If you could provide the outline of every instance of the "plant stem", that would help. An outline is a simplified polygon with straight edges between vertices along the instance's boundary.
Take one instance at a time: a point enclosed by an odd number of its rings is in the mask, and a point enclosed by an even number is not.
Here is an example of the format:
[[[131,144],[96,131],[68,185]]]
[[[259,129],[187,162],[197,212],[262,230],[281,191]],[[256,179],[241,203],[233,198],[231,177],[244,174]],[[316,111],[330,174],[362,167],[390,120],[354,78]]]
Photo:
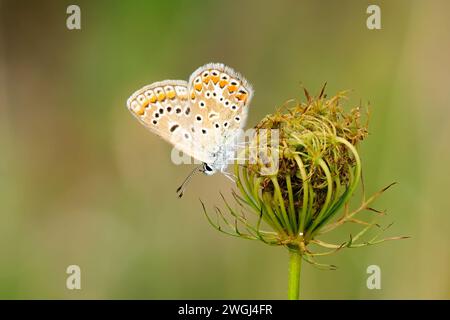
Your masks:
[[[299,298],[300,282],[300,278],[302,258],[300,251],[298,249],[294,250],[290,250],[289,270],[288,289],[288,300],[298,300]]]

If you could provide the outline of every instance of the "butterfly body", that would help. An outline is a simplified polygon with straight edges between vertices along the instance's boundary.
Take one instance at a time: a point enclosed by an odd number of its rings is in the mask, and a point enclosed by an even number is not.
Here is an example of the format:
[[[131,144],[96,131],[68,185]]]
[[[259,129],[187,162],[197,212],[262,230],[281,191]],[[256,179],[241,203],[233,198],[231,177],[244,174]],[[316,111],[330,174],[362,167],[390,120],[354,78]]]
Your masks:
[[[210,176],[216,172],[225,172],[228,165],[235,156],[236,146],[236,141],[240,136],[247,117],[249,104],[253,94],[250,84],[239,74],[232,69],[222,64],[211,64],[203,66],[194,71],[190,77],[188,82],[180,80],[167,80],[153,83],[138,90],[130,96],[127,102],[127,106],[131,113],[148,129],[173,145],[182,152],[204,163],[202,171]]]

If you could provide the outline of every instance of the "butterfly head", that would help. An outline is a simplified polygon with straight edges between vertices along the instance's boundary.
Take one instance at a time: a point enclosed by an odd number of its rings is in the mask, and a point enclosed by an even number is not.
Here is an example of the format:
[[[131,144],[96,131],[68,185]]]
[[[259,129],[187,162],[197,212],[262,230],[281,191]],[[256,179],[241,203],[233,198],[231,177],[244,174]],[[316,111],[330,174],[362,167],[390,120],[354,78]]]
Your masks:
[[[203,168],[202,172],[207,175],[209,175],[209,176],[214,174],[217,170],[213,169],[212,166],[208,165],[207,163],[203,163]]]

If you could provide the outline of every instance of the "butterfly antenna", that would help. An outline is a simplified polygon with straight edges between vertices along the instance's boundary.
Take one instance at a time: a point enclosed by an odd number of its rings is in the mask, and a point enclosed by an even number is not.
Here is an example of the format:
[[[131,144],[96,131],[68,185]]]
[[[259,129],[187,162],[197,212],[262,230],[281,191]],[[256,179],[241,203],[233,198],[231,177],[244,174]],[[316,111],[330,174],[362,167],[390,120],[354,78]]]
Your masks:
[[[190,174],[186,177],[182,184],[178,187],[176,191],[178,195],[178,196],[180,199],[183,195],[186,188],[187,184],[195,173],[204,171],[202,169],[202,165],[200,165],[192,170]]]

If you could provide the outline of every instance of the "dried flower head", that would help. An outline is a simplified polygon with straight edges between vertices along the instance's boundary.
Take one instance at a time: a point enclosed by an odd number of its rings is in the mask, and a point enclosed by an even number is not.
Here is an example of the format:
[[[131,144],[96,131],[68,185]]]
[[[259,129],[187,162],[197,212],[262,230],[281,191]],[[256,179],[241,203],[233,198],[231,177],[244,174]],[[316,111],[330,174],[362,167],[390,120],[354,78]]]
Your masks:
[[[245,152],[250,153],[251,149],[261,145],[260,140],[267,141],[266,137],[261,137],[276,130],[280,142],[275,147],[267,142],[263,152],[256,152],[258,160],[243,165],[235,164],[236,185],[239,192],[231,192],[237,205],[233,206],[223,197],[229,215],[225,215],[219,207],[215,208],[218,218],[216,222],[207,214],[208,220],[216,229],[231,235],[249,239],[258,239],[267,244],[285,246],[295,255],[291,259],[291,270],[297,264],[299,269],[301,258],[319,267],[334,268],[334,266],[316,263],[315,257],[332,253],[346,247],[359,247],[399,238],[378,239],[383,230],[371,239],[361,242],[361,238],[370,228],[382,228],[374,221],[366,222],[354,217],[362,211],[369,210],[375,212],[375,219],[384,213],[371,208],[371,204],[387,187],[367,199],[364,195],[360,206],[354,211],[349,211],[349,200],[354,193],[361,179],[361,161],[356,147],[367,135],[368,120],[362,121],[362,107],[357,107],[346,112],[340,103],[346,98],[346,92],[341,92],[328,99],[324,93],[324,87],[318,96],[312,97],[305,88],[306,101],[302,102],[287,103],[272,114],[266,116],[256,127],[256,133]],[[327,243],[317,238],[321,235],[349,222],[362,225],[362,229],[358,234],[339,244]],[[308,245],[314,244],[327,248],[327,252],[312,252]],[[254,213],[256,218],[246,217],[248,209]],[[269,226],[271,230],[262,230],[261,225]],[[336,216],[341,210],[343,214],[336,220]],[[275,163],[266,159],[277,159]]]

